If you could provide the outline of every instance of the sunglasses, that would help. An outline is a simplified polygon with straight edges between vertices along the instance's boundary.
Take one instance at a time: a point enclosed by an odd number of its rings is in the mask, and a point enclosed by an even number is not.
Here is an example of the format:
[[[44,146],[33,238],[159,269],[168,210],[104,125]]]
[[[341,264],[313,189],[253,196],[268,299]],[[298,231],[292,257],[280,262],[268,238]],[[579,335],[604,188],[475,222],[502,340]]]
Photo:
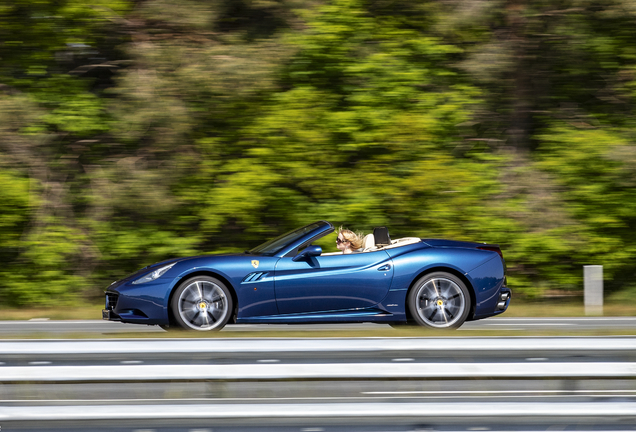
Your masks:
[[[350,240],[342,240],[339,238],[337,238],[336,241],[337,244],[346,243],[350,242],[348,241]]]

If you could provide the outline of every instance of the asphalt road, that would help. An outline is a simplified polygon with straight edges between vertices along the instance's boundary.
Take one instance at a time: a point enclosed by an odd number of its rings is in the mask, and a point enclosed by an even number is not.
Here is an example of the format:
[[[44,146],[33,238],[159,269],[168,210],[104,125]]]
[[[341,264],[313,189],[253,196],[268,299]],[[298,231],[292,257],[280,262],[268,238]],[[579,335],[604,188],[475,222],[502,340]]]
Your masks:
[[[461,334],[473,331],[496,330],[521,331],[544,330],[555,330],[564,332],[586,330],[606,330],[610,329],[632,331],[636,331],[636,317],[599,317],[551,318],[512,318],[498,317],[476,321],[467,322],[457,331]],[[48,334],[70,334],[93,333],[107,335],[113,335],[125,333],[165,333],[159,326],[151,326],[128,324],[98,320],[78,320],[58,321],[43,319],[35,319],[27,321],[0,321],[0,337],[5,336]],[[372,332],[379,329],[391,329],[388,325],[368,323],[360,324],[326,324],[304,325],[281,325],[277,324],[257,325],[248,324],[227,326],[222,331],[227,333],[236,332],[289,331],[337,331],[344,330]]]

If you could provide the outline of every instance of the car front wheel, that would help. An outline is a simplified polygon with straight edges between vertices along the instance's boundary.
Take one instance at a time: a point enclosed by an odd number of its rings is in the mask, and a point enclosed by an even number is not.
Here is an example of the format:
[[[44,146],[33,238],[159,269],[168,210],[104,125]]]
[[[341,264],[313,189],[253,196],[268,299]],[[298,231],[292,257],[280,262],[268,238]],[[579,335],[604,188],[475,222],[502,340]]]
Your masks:
[[[444,272],[435,272],[424,276],[417,281],[409,293],[408,303],[411,315],[418,324],[426,327],[442,329],[452,329],[460,327],[467,318],[470,308],[471,298],[465,285],[457,276]]]
[[[175,292],[171,301],[171,307],[175,322],[181,327],[188,330],[207,331],[217,331],[222,329],[230,318],[233,307],[233,301],[229,289],[218,279],[206,276],[197,276],[187,280],[180,285]]]

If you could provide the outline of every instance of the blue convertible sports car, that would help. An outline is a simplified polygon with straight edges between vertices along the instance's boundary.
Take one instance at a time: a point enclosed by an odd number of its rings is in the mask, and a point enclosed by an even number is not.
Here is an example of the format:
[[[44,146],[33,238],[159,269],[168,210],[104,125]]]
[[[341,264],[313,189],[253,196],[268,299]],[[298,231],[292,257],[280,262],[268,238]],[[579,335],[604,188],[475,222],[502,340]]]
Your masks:
[[[318,221],[289,232],[241,254],[213,255],[172,259],[148,266],[107,288],[103,319],[204,331],[219,330],[229,323],[310,323],[371,322],[395,324],[413,323],[432,328],[457,328],[467,320],[475,320],[499,314],[507,310],[512,293],[506,285],[505,265],[500,248],[496,245],[457,241],[409,237],[391,240],[387,229],[381,226],[364,238],[364,247],[351,254],[327,253],[311,243],[334,231],[334,225],[325,221]]]

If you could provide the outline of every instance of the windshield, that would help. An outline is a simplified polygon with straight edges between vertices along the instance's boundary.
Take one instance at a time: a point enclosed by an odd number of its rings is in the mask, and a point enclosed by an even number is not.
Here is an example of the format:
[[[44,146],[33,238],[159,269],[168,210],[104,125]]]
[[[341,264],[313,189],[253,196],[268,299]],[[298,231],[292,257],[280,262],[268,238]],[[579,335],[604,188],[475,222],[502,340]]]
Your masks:
[[[288,232],[280,236],[266,242],[248,251],[250,254],[273,255],[289,244],[300,238],[306,234],[326,224],[323,222],[317,222]]]

